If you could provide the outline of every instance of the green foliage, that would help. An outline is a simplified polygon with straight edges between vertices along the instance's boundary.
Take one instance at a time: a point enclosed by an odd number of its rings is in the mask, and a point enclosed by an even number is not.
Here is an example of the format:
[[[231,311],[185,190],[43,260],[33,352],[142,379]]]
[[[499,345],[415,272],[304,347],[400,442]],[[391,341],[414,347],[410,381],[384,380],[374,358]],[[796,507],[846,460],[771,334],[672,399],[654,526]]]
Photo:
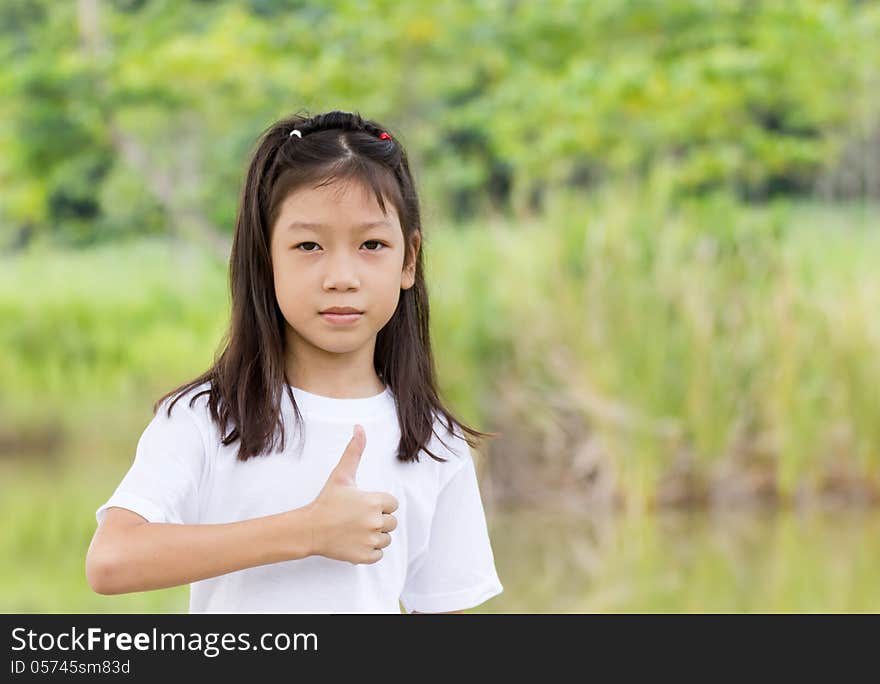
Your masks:
[[[510,387],[528,396],[534,420],[553,420],[559,405],[583,413],[582,422],[601,437],[624,490],[645,501],[654,500],[660,479],[683,451],[693,456],[693,476],[708,479],[719,466],[740,468],[745,454],[772,469],[784,497],[820,482],[831,466],[844,466],[868,479],[880,476],[880,426],[876,388],[880,386],[876,316],[880,243],[869,227],[872,210],[780,202],[745,209],[725,194],[677,205],[659,180],[644,191],[622,188],[590,198],[552,196],[545,219],[513,226],[501,222],[437,228],[427,233],[425,247],[435,353],[443,395],[467,423],[489,430],[496,410],[514,405]],[[0,408],[14,434],[40,434],[58,426],[74,455],[96,440],[90,434],[110,416],[134,430],[157,397],[205,370],[218,350],[228,318],[225,266],[174,243],[140,242],[81,252],[32,251],[4,260],[0,275]],[[585,392],[595,400],[582,406],[576,398]],[[111,436],[97,440],[105,452]]]
[[[0,412],[20,431],[30,425],[45,430],[54,424],[86,434],[97,426],[88,423],[103,409],[113,415],[122,406],[136,406],[137,414],[144,415],[159,394],[169,390],[168,382],[208,367],[229,318],[224,267],[179,244],[142,242],[132,245],[120,244],[84,252],[32,250],[14,260],[6,260],[0,272],[0,366]]]
[[[297,110],[352,109],[387,123],[407,144],[430,210],[460,220],[490,211],[530,211],[542,206],[547,188],[591,187],[614,177],[647,177],[661,168],[684,196],[725,189],[748,199],[813,192],[819,185],[834,192],[844,152],[870,143],[880,109],[875,64],[880,63],[880,8],[874,3],[810,0],[789,3],[572,1],[549,3],[361,3],[344,0],[322,3],[253,1],[195,2],[97,0],[78,3],[4,3],[0,33],[0,83],[7,94],[0,106],[1,245],[18,244],[38,235],[78,245],[155,231],[187,235],[189,217],[197,216],[218,233],[231,233],[245,161],[256,137],[275,118]],[[89,6],[97,9],[98,22],[86,21]]]
[[[836,467],[874,484],[880,475],[878,243],[874,204],[828,204],[827,199],[877,194],[876,158],[880,151],[880,4],[835,0],[785,2],[574,0],[550,3],[425,3],[277,0],[85,0],[75,3],[5,0],[0,15],[0,247],[27,248],[0,263],[0,439],[7,454],[61,459],[58,480],[9,468],[0,500],[22,523],[6,528],[4,544],[22,562],[0,584],[14,589],[0,600],[9,610],[184,610],[185,589],[102,600],[85,588],[82,564],[92,525],[74,510],[91,514],[125,470],[156,398],[208,367],[229,317],[225,266],[184,245],[212,234],[231,235],[246,161],[258,134],[274,120],[292,112],[347,108],[384,122],[409,150],[424,208],[435,350],[443,396],[465,421],[483,430],[522,393],[537,424],[555,425],[560,404],[578,414],[615,471],[621,491],[637,503],[651,501],[681,454],[689,456],[689,474],[705,485],[714,474],[769,466],[784,497],[815,487]],[[547,590],[584,609],[858,610],[878,597],[870,591],[839,592],[842,586],[871,587],[871,551],[830,580],[817,569],[826,557],[844,557],[831,540],[809,551],[813,571],[762,581],[778,557],[768,556],[741,592],[711,603],[731,579],[723,554],[708,553],[684,574],[656,576],[656,568],[678,567],[656,529],[596,576],[600,591],[585,604],[570,581],[538,567],[522,577],[548,577]],[[775,527],[783,556],[803,559],[805,537],[790,520]],[[632,565],[646,570],[626,588],[615,579]],[[572,454],[539,454],[549,468]],[[496,605],[527,611],[539,604],[502,602]],[[811,602],[814,587],[822,586],[827,601]],[[104,473],[100,486],[83,474]]]
[[[758,208],[741,207],[724,194],[676,206],[660,179],[643,191],[622,188],[588,199],[554,195],[543,220],[511,226],[501,222],[437,228],[425,236],[433,334],[443,396],[460,417],[480,429],[498,429],[490,420],[514,402],[512,388],[524,395],[528,409],[522,420],[555,422],[560,405],[572,410],[602,443],[624,496],[637,503],[652,500],[681,448],[693,453],[692,475],[699,480],[722,466],[731,478],[755,464],[738,460],[744,450],[760,453],[777,475],[783,495],[820,481],[830,465],[849,468],[865,481],[878,478],[880,436],[877,302],[880,243],[871,229],[874,207],[777,202]],[[142,241],[77,251],[33,250],[1,260],[0,272],[0,434],[5,440],[0,504],[13,524],[4,527],[2,542],[16,560],[3,576],[0,606],[14,611],[177,612],[186,610],[186,587],[114,597],[97,597],[85,583],[84,561],[95,513],[129,466],[155,399],[205,369],[217,349],[228,318],[225,266],[171,241]],[[496,514],[492,536],[506,595],[477,612],[498,610],[669,611],[864,610],[878,599],[872,580],[876,520],[801,523],[788,516],[744,533],[689,523],[666,529],[658,521],[624,517],[598,550],[590,548],[581,523],[537,523],[533,540],[518,516]],[[541,463],[533,478],[573,458],[566,450],[526,455]],[[612,412],[575,401],[585,391]],[[521,565],[521,548],[529,548],[533,565]],[[686,549],[669,541],[694,540]],[[767,582],[767,567],[781,571]]]

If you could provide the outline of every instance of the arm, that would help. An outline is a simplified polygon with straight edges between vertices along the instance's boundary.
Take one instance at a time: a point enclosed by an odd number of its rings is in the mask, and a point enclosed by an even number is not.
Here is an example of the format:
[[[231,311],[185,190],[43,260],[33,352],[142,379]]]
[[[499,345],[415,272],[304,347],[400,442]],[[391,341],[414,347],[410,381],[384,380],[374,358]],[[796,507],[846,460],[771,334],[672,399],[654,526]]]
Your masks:
[[[312,556],[310,511],[307,507],[244,521],[222,524],[189,524],[149,523],[140,515],[124,508],[110,507],[92,540],[86,557],[86,573],[89,586],[99,594],[120,594],[173,587],[251,567]]]
[[[86,575],[91,588],[100,594],[118,594],[178,586],[248,568],[316,555],[354,563],[375,563],[383,557],[382,548],[391,542],[388,533],[396,527],[396,518],[392,514],[398,507],[397,499],[388,493],[363,491],[357,488],[354,477],[365,443],[362,429],[356,431],[316,499],[306,506],[272,515],[224,524],[190,524],[150,522],[138,513],[119,506],[108,506],[88,550],[86,561]],[[179,507],[196,495],[192,490],[177,491],[167,508]],[[149,476],[144,487],[154,484],[156,476]],[[174,453],[167,449],[152,452],[162,455]],[[173,465],[169,469],[173,476],[177,468]]]

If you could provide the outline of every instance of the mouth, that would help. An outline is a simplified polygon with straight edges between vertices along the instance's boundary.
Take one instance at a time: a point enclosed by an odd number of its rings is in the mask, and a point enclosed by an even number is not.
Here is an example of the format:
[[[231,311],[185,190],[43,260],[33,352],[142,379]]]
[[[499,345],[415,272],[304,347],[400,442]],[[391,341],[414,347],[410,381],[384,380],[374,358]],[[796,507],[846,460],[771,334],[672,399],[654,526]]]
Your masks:
[[[362,314],[363,312],[352,307],[328,307],[330,308],[320,311],[321,314]]]
[[[321,317],[326,321],[334,325],[345,325],[354,323],[362,317],[363,313],[354,309],[334,309],[336,308],[320,312]]]

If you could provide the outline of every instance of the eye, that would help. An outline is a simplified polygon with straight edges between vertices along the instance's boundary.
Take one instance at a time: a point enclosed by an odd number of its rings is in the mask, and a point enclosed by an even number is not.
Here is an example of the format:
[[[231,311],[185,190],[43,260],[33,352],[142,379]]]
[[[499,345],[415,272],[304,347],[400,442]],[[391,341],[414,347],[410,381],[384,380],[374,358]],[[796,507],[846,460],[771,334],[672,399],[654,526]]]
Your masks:
[[[378,240],[368,240],[363,243],[364,245],[373,244],[378,246],[369,249],[367,251],[377,252],[382,250],[380,249],[387,246],[386,244]],[[300,249],[307,245],[311,245],[320,246],[314,242],[303,242],[294,246],[293,249],[308,253],[312,253],[318,251],[315,249]]]

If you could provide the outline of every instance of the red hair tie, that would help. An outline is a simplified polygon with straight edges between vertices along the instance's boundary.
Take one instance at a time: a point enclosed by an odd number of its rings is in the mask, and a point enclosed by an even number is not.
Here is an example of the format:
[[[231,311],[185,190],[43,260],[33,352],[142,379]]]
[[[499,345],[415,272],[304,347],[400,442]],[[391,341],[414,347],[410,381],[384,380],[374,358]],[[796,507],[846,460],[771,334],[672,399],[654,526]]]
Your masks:
[[[390,139],[391,139],[391,137],[388,133],[384,132],[383,132],[379,135],[379,139],[383,140]]]

